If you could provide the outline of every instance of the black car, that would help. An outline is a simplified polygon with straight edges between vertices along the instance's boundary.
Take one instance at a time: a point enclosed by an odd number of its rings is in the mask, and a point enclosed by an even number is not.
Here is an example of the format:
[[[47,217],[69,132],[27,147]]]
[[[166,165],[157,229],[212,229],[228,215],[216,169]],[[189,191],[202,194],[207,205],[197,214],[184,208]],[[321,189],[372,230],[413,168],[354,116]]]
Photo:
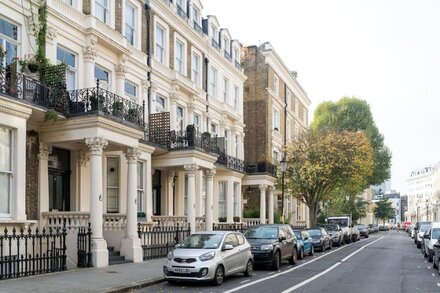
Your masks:
[[[343,245],[343,239],[342,230],[339,225],[335,224],[325,224],[321,226],[324,227],[328,233],[332,241],[332,244],[335,245],[340,246],[342,243]]]
[[[296,238],[290,226],[286,224],[270,224],[268,225],[260,225],[249,228],[244,234],[251,246],[251,250],[254,257],[254,264],[269,265],[275,270],[279,269],[282,260],[287,260],[292,264],[296,263],[297,257]]]
[[[329,235],[326,230],[322,227],[319,227],[315,228],[308,228],[307,230],[309,234],[313,241],[313,243],[315,250],[319,250],[323,251],[327,249],[331,249],[332,247],[332,242]]]
[[[358,230],[360,232],[360,236],[365,236],[363,237],[367,238],[369,237],[369,233],[367,227],[365,225],[361,224],[355,226]]]

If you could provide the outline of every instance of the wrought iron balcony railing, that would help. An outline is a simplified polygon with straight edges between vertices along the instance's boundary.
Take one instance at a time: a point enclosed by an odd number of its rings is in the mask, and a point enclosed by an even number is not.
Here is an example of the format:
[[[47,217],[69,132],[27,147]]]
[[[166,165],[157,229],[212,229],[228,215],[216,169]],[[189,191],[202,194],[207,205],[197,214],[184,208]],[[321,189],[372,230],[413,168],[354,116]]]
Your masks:
[[[220,46],[218,42],[214,39],[212,39],[212,45],[215,49],[219,50],[220,48]]]
[[[230,169],[240,172],[244,173],[245,171],[245,165],[244,161],[235,157],[228,155],[224,153],[221,153],[218,158],[216,163],[224,166]]]
[[[188,17],[185,11],[180,5],[176,5],[177,13],[180,17],[186,21],[187,21]]]
[[[51,89],[37,80],[31,78],[19,73],[0,67],[0,93],[11,97],[17,99],[21,100],[40,106],[53,109],[60,112],[64,112],[66,102],[58,97],[53,97],[51,94]]]
[[[170,149],[176,150],[181,149],[197,149],[205,151],[209,153],[219,154],[220,153],[217,141],[217,137],[212,137],[206,133],[200,134],[202,133],[196,131],[192,132],[193,131],[170,131]]]
[[[193,26],[195,30],[201,34],[203,34],[203,30],[202,26],[198,25],[200,24],[195,21],[193,21]]]
[[[246,164],[245,171],[246,173],[251,174],[262,173],[266,173],[270,175],[275,176],[277,175],[277,166],[273,164],[266,162],[261,162],[257,164]]]
[[[99,80],[96,87],[76,90],[68,91],[68,113],[71,115],[80,115],[98,113],[96,114],[110,116],[121,119],[123,121],[130,122],[142,127],[144,126],[144,104],[140,105],[133,101],[126,99],[111,92],[99,86]]]

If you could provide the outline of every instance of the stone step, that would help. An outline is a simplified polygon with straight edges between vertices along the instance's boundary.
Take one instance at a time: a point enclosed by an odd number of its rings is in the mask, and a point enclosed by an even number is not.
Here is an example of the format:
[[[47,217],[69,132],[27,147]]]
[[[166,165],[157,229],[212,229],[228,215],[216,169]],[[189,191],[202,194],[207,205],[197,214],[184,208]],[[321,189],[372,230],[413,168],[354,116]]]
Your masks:
[[[109,256],[109,263],[111,263],[117,261],[124,261],[125,259],[125,257],[123,256]]]
[[[114,247],[107,247],[107,248],[109,252],[113,252],[114,251]]]
[[[114,256],[120,256],[120,252],[118,251],[109,251],[109,257]]]
[[[119,261],[114,261],[110,263],[109,261],[109,266],[114,265],[129,263],[131,263],[131,261],[129,261],[125,260],[125,257],[124,260]]]

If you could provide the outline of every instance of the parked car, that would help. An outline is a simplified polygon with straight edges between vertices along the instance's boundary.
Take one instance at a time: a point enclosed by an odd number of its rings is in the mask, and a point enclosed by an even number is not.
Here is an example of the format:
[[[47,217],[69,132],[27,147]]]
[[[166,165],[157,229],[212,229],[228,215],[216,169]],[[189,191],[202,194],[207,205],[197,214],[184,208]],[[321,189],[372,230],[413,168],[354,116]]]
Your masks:
[[[237,273],[243,273],[247,276],[253,275],[253,258],[250,245],[242,234],[238,232],[220,231],[215,231],[211,232],[199,232],[191,235],[167,255],[167,259],[163,267],[164,277],[171,283],[178,280],[189,281],[212,281],[216,285],[222,285],[225,276],[231,275]]]
[[[363,237],[367,238],[369,237],[369,233],[367,228],[366,226],[362,224],[359,224],[355,226],[358,230],[360,234],[360,236],[365,236]]]
[[[270,265],[274,270],[278,270],[283,259],[284,260],[288,260],[290,264],[295,264],[297,260],[297,243],[296,238],[290,226],[286,224],[271,224],[267,225],[261,225],[252,227],[247,230],[244,235],[251,246],[251,250],[254,257],[255,264]]]
[[[426,222],[416,222],[416,223],[413,230],[414,232],[414,242],[417,246],[418,239],[417,238],[419,237],[417,237],[419,229],[420,229],[421,225],[425,224],[429,224],[428,225],[432,222],[428,222],[424,221]]]
[[[439,266],[440,260],[440,237],[439,237],[437,242],[433,245],[433,252],[434,250],[433,257],[433,267],[434,269],[438,269],[438,270],[440,274],[440,264]]]
[[[405,221],[402,226],[401,229],[402,229],[406,232],[407,232],[412,223],[409,221]]]
[[[373,227],[375,232],[379,232],[379,225],[377,224],[373,224]]]
[[[356,226],[354,226],[351,228],[352,242],[356,242],[356,241],[360,240],[360,232]]]
[[[332,241],[332,244],[335,245],[340,246],[342,243],[343,245],[343,239],[342,230],[340,226],[336,224],[325,224],[321,226],[324,227],[328,233]]]
[[[314,253],[314,248],[312,240],[307,231],[295,230],[293,230],[294,233],[296,237],[297,242],[298,252],[297,250],[298,259],[302,259],[303,258],[305,254],[311,255],[311,257]]]
[[[387,229],[385,225],[380,224],[378,228],[379,231],[387,231]]]
[[[323,251],[327,249],[331,249],[332,247],[332,242],[330,238],[330,237],[325,229],[321,227],[316,227],[318,228],[308,228],[307,230],[309,234],[313,241],[313,245],[316,252],[317,249]]]
[[[430,224],[423,224],[419,227],[421,228],[416,233],[416,247],[420,249],[422,244],[422,240],[424,236],[424,234],[429,228]]]
[[[438,240],[440,236],[440,222],[433,222],[429,227],[429,229],[425,232],[423,240],[423,253],[425,257],[427,257],[430,263],[433,259],[434,254],[434,250],[433,246]]]
[[[369,234],[371,234],[375,233],[375,230],[373,224],[368,224],[367,229]]]

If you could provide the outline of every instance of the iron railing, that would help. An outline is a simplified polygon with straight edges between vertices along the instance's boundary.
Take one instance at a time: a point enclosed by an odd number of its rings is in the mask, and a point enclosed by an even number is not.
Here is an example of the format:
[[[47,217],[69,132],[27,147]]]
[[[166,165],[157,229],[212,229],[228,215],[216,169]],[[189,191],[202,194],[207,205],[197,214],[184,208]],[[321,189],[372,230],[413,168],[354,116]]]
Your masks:
[[[176,244],[180,243],[185,239],[191,235],[191,229],[189,223],[183,224],[176,223],[175,225],[169,226],[155,226],[151,227],[138,225],[138,236],[141,240],[141,244],[143,251],[143,260],[149,260],[153,259],[166,257],[170,251],[174,249]]]
[[[213,223],[213,230],[215,231],[219,230],[226,231],[234,231],[243,233],[252,226],[246,223]]]
[[[224,51],[224,55],[227,60],[231,62],[232,60],[232,58],[231,54],[226,51]]]
[[[100,87],[98,79],[96,87],[92,88],[80,89],[68,91],[69,98],[68,101],[68,113],[71,115],[78,115],[95,113],[114,117],[124,121],[130,122],[142,127],[144,126],[144,109],[145,105],[140,105],[133,101],[126,99],[107,90],[101,87]]]
[[[245,171],[245,165],[244,161],[235,157],[228,155],[224,153],[221,153],[218,158],[216,163],[224,166],[235,171],[241,172],[244,173]]]
[[[77,267],[92,267],[91,239],[92,232],[91,229],[91,225],[89,222],[88,227],[80,227],[78,228],[77,239]]]
[[[37,80],[33,79],[22,74],[14,72],[8,69],[0,68],[0,93],[7,95],[13,98],[19,99],[30,103],[59,111],[64,113],[64,101],[56,97],[52,97],[50,88]]]
[[[219,149],[217,143],[217,137],[212,137],[204,133],[203,134],[197,131],[174,131],[174,130],[170,132],[170,149],[176,150],[187,149],[196,149],[205,151],[209,153],[220,154]]]
[[[201,34],[203,34],[203,29],[201,25],[200,27],[200,25],[197,21],[193,21],[193,26],[195,30]]]
[[[6,227],[3,235],[0,235],[0,279],[10,279],[33,275],[62,271],[67,270],[66,259],[66,227],[64,222],[63,227],[50,228],[39,230],[37,227],[34,234],[30,227],[26,230],[22,227],[19,232],[13,227],[11,235]]]
[[[219,50],[220,48],[220,46],[218,42],[214,39],[212,39],[212,45],[215,49]]]
[[[242,69],[242,67],[240,63],[240,61],[239,63],[236,59],[235,62],[235,67],[240,70]]]
[[[176,5],[177,14],[183,19],[186,21],[187,21],[188,17],[185,11],[180,5]]]
[[[270,175],[275,176],[277,175],[277,169],[276,165],[266,162],[261,162],[257,164],[247,164],[245,168],[245,172],[249,174],[260,173],[266,173]]]

